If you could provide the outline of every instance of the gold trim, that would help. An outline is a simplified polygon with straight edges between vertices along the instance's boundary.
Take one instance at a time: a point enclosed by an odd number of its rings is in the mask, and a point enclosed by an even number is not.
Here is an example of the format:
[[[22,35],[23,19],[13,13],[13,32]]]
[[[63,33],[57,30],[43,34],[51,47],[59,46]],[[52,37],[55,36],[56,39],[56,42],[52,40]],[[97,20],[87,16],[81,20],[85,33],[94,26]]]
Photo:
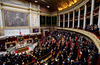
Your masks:
[[[86,4],[85,2],[84,7]]]
[[[33,13],[31,12],[30,12],[28,13]]]
[[[3,8],[1,7],[0,7],[1,10]]]
[[[0,27],[0,29],[3,29],[3,27]]]
[[[29,27],[32,28],[32,26]]]

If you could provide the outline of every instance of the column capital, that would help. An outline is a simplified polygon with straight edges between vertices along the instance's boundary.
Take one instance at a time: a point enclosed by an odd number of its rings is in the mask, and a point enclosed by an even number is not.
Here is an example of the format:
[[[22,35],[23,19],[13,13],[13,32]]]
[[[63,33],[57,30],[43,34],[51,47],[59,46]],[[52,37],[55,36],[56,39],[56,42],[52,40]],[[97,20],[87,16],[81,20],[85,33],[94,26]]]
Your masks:
[[[78,11],[80,8],[79,6]]]
[[[86,6],[86,3],[83,5]]]
[[[32,13],[31,9],[30,11],[29,9],[29,13]]]
[[[40,15],[40,13],[37,14]]]
[[[33,13],[31,12],[30,12],[28,13]]]
[[[29,27],[32,28],[32,26]]]

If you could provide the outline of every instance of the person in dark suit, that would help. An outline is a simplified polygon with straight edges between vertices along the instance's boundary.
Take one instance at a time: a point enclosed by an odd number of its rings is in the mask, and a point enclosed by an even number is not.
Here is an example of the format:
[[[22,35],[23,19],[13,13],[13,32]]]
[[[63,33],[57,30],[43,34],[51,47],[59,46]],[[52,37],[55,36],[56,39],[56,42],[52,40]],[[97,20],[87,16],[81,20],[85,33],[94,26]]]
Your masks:
[[[82,65],[88,65],[88,61],[87,63],[86,58],[84,58],[84,62],[83,60]]]

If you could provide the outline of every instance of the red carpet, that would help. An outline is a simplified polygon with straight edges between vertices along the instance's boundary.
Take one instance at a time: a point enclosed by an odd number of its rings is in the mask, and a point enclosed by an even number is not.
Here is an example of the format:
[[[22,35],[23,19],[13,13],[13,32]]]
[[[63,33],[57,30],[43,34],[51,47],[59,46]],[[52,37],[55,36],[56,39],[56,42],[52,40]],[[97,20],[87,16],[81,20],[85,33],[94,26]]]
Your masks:
[[[99,57],[96,65],[100,65],[100,54]]]

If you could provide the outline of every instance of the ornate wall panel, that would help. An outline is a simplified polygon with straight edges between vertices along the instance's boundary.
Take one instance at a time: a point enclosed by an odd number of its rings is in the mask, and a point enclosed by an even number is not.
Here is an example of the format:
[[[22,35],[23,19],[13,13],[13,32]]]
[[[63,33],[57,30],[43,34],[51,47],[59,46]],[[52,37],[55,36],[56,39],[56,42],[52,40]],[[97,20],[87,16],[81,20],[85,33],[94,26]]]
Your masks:
[[[0,36],[3,36],[4,34],[4,32],[1,28],[0,32]]]
[[[39,20],[38,22],[38,17],[37,13],[32,13],[32,27],[38,27],[39,25],[38,26]]]
[[[20,25],[20,27],[24,26],[28,26],[28,13],[17,12],[13,11],[4,10],[4,21],[5,25],[4,23],[5,27],[19,27]]]
[[[20,31],[22,35],[23,34],[29,34],[30,32],[30,30],[28,29],[5,29],[4,31],[4,35],[7,36],[14,36],[12,35],[16,36],[14,35],[20,35]]]

